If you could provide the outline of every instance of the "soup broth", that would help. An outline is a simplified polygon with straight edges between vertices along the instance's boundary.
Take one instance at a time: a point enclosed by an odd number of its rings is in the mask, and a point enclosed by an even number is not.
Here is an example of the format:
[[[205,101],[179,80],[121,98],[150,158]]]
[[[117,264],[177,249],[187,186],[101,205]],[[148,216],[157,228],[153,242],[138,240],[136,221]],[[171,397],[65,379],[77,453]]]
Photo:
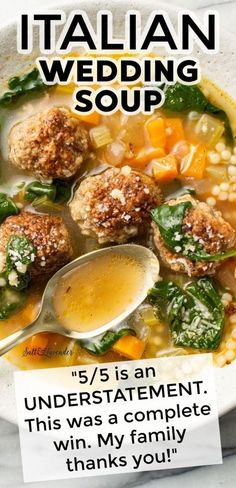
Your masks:
[[[84,332],[96,329],[110,322],[118,316],[125,312],[142,290],[143,276],[144,272],[142,266],[134,259],[127,256],[123,256],[116,254],[109,254],[94,259],[89,262],[66,274],[60,281],[55,291],[53,299],[53,303],[57,318],[66,328],[80,332]]]
[[[195,190],[195,199],[205,202],[211,207],[221,211],[223,217],[236,229],[236,146],[230,148],[224,135],[207,145],[206,122],[201,126],[201,114],[182,112],[169,115],[159,110],[150,116],[141,114],[126,116],[118,112],[111,116],[101,116],[98,123],[93,120],[81,120],[81,126],[89,133],[98,126],[107,129],[110,135],[109,142],[99,147],[92,146],[76,177],[71,182],[72,198],[76,187],[89,175],[99,174],[107,168],[129,166],[135,171],[152,176],[161,187],[163,198],[168,198],[173,192],[187,186]],[[129,259],[118,257],[115,253],[108,263],[108,257],[96,259],[65,276],[59,284],[53,299],[54,306],[59,320],[70,329],[81,331],[93,330],[111,320],[123,311],[132,301],[135,294],[139,293],[142,282],[143,270]],[[34,181],[36,177],[14,167],[8,160],[8,134],[14,125],[37,113],[53,107],[67,107],[70,111],[72,92],[68,87],[58,86],[44,93],[24,97],[10,108],[2,110],[1,131],[1,150],[3,157],[0,186],[0,191],[9,193],[21,209],[38,213],[44,212],[33,207],[31,203],[24,200],[23,188],[25,184]],[[38,368],[112,361],[130,357],[114,347],[97,357],[81,347],[79,343],[55,334],[44,333],[35,336],[11,351],[5,356],[20,368]],[[128,325],[146,346],[142,357],[148,358],[179,354],[197,353],[199,350],[174,346],[166,319],[155,316],[149,303],[144,303],[128,321]],[[222,264],[216,275],[217,282],[225,288],[220,295],[226,310],[230,310],[230,314],[226,315],[224,330],[219,348],[214,353],[215,362],[222,367],[235,359],[236,353],[235,258]],[[38,282],[36,291],[33,283],[25,303],[12,317],[1,321],[1,338],[30,323],[37,314],[46,281],[34,280]],[[52,209],[52,213],[62,216],[70,235],[73,252],[71,259],[102,247],[95,238],[83,235],[71,217],[67,203],[62,203],[59,208]],[[218,104],[229,116],[232,129],[236,132],[236,105],[208,80],[204,80],[201,87],[211,103]],[[161,278],[172,280],[184,287],[190,279],[187,275],[173,272],[161,263]],[[152,132],[152,141],[147,130],[147,123],[162,120],[162,138]],[[149,231],[143,235],[129,240],[154,248]],[[190,158],[183,166],[183,173],[179,172],[183,161],[190,154],[196,154],[196,165],[192,168]],[[201,173],[199,161],[201,154],[205,154],[205,166]],[[219,121],[218,131],[222,130],[222,121]],[[163,174],[163,157],[166,163]]]

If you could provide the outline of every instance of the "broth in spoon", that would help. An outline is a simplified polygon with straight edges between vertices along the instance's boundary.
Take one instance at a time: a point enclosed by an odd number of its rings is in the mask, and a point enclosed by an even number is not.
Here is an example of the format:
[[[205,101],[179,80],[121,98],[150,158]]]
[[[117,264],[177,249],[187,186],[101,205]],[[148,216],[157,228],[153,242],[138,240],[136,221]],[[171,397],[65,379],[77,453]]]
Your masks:
[[[137,260],[132,257],[125,255],[120,255],[113,252],[94,259],[69,272],[59,281],[54,294],[53,303],[58,321],[67,328],[80,332],[84,332],[96,329],[111,321],[124,312],[142,291],[144,268]]]

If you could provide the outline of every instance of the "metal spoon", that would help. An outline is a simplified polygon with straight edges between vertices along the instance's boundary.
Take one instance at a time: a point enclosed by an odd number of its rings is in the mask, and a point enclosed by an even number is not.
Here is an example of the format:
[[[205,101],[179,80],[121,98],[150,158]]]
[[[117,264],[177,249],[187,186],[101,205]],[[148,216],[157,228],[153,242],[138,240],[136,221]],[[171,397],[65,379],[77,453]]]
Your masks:
[[[40,310],[36,319],[26,327],[17,331],[0,341],[0,355],[2,355],[31,336],[40,332],[51,332],[60,334],[73,339],[87,339],[98,335],[119,324],[127,318],[143,301],[146,297],[149,289],[157,279],[159,274],[159,261],[153,252],[147,248],[143,246],[131,244],[125,244],[106,248],[86,254],[74,260],[56,272],[47,284],[42,298]],[[106,254],[123,255],[131,257],[137,261],[137,263],[143,267],[143,281],[140,292],[129,305],[123,313],[104,325],[93,330],[82,332],[74,331],[63,326],[58,320],[56,316],[52,301],[52,297],[59,281],[66,273],[79,267],[100,256],[104,256]]]

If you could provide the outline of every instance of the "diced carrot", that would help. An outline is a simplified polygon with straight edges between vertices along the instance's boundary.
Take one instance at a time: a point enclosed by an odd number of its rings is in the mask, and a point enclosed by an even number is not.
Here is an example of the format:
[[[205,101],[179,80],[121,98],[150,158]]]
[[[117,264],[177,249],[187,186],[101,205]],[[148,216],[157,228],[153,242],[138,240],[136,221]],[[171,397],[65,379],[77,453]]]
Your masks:
[[[96,112],[92,112],[92,113],[87,115],[85,114],[77,114],[73,112],[73,115],[83,122],[88,124],[96,126],[99,125],[101,119],[101,115],[100,114]]]
[[[130,166],[139,168],[143,168],[153,159],[160,158],[165,156],[165,152],[163,148],[158,148],[154,149],[154,148],[149,150],[143,149],[141,150],[134,159],[128,160],[125,162]]]
[[[165,157],[161,159],[153,161],[152,164],[152,172],[155,179],[162,182],[168,182],[172,180],[178,176],[178,171],[176,159],[174,155],[170,154]]]
[[[76,85],[73,83],[71,83],[67,85],[57,85],[54,89],[54,94],[71,95],[72,95],[76,88]]]
[[[101,119],[101,115],[100,114],[96,112],[92,112],[91,114],[81,114],[73,112],[73,116],[77,118],[81,121],[88,124],[96,126],[99,125]],[[67,85],[58,85],[54,88],[54,92],[57,96],[57,94],[62,95],[72,95],[76,89],[76,85],[73,83],[71,83]]]
[[[33,336],[32,337],[30,341],[30,348],[43,349],[45,349],[47,346],[49,342],[50,335],[47,333],[40,333]]]
[[[151,121],[147,124],[147,129],[151,145],[156,148],[164,148],[166,144],[166,133],[165,122],[163,118],[160,117]]]
[[[182,160],[180,167],[180,174],[186,177],[191,177],[196,179],[200,179],[203,177],[204,169],[205,171],[207,153],[206,146],[203,144],[199,144],[196,146],[192,146],[190,153]]]
[[[139,359],[141,358],[145,348],[145,342],[136,337],[131,335],[127,335],[120,338],[113,346],[113,350],[125,357],[129,358],[130,359]]]
[[[185,139],[185,137],[182,120],[178,118],[168,118],[170,119],[165,119],[166,135],[166,152],[170,152],[173,147],[180,141]]]

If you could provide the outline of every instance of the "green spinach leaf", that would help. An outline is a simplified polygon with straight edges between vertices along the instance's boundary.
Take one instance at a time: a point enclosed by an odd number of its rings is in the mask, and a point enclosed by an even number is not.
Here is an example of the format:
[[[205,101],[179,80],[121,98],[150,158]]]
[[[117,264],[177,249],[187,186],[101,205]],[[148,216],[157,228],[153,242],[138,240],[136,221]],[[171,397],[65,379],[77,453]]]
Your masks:
[[[61,204],[65,203],[70,199],[71,195],[71,186],[69,183],[58,180],[55,180],[52,184],[44,183],[38,181],[34,181],[30,183],[25,187],[24,194],[24,199],[33,203],[34,204],[36,199],[43,197],[47,197],[48,200],[57,204]]]
[[[19,210],[14,201],[14,200],[5,193],[0,193],[0,223],[2,223],[4,219],[11,215],[17,215],[19,212]]]
[[[179,113],[193,111],[210,114],[216,117],[224,122],[225,128],[225,133],[228,140],[232,145],[234,139],[229,119],[225,111],[221,109],[215,105],[210,103],[198,86],[194,85],[183,85],[178,82],[174,85],[164,87],[165,99],[163,106],[164,109],[170,112],[175,112]]]
[[[114,343],[118,341],[122,337],[126,335],[136,335],[134,330],[129,328],[124,328],[119,330],[109,330],[104,334],[88,340],[80,340],[79,342],[82,348],[86,349],[87,351],[96,355],[103,355],[110,350]]]
[[[149,291],[148,297],[150,302],[156,309],[162,319],[166,319],[170,327],[171,334],[174,341],[175,345],[206,350],[215,350],[219,346],[224,325],[225,318],[224,309],[219,296],[209,278],[203,278],[196,281],[191,282],[183,289],[178,286],[173,282],[169,282],[165,280],[156,283],[153,288]]]
[[[24,303],[26,299],[26,295],[25,292],[20,292],[12,289],[6,286],[0,288],[0,320],[4,320],[7,319],[17,311]]]
[[[21,236],[14,235],[10,237],[7,244],[6,263],[6,270],[5,274],[10,286],[12,286],[10,281],[9,282],[10,273],[14,270],[17,274],[17,283],[13,287],[19,290],[23,290],[28,286],[30,278],[28,271],[29,265],[34,261],[36,254],[36,249],[28,238]]]
[[[186,212],[192,208],[192,204],[189,200],[184,202],[181,202],[175,205],[164,204],[151,211],[152,218],[158,227],[162,238],[169,249],[175,253],[185,257],[193,261],[215,261],[227,259],[230,257],[236,256],[236,250],[230,250],[225,252],[213,254],[207,253],[204,249],[202,245],[191,236],[183,232],[183,223]]]
[[[42,196],[46,195],[50,200],[54,201],[56,196],[56,186],[52,184],[44,183],[37,181],[33,181],[26,186],[24,193],[24,200],[32,202],[36,197]]]
[[[38,69],[36,67],[31,71],[21,76],[16,76],[9,79],[8,84],[9,91],[5,92],[0,98],[0,107],[9,107],[20,96],[34,92],[41,92],[49,88],[48,86],[44,84],[40,76]]]
[[[68,202],[70,200],[72,193],[72,185],[69,183],[65,181],[59,180],[54,180],[54,184],[56,187],[56,193],[55,202],[59,204],[63,204]]]

